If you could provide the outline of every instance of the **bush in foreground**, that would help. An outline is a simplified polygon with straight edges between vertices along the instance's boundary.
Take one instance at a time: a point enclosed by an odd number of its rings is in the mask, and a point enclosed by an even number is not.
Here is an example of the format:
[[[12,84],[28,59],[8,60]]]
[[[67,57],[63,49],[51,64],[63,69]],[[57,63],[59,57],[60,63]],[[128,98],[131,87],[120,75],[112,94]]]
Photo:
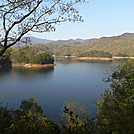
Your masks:
[[[99,131],[105,134],[107,133],[116,134],[133,134],[134,132],[134,60],[129,60],[122,66],[117,67],[111,75],[108,80],[108,82],[111,82],[110,89],[107,89],[104,94],[101,101],[98,104],[99,112],[98,110],[99,127]]]
[[[57,124],[47,118],[44,114],[44,112],[42,108],[37,103],[35,99],[36,98],[32,98],[28,100],[23,100],[21,103],[20,108],[15,110],[11,109],[9,109],[2,107],[0,109],[0,134],[59,134],[59,129]]]

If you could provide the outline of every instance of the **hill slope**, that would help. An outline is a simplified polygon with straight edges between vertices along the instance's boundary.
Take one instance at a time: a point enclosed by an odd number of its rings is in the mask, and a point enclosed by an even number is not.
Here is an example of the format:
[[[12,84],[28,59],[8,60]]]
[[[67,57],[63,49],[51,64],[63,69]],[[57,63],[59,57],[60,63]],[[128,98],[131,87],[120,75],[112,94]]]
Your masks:
[[[81,47],[82,51],[84,49],[85,51],[85,49],[89,50],[87,49],[92,50],[97,50],[106,51],[112,53],[114,55],[130,55],[128,56],[134,55],[134,33],[125,33],[119,36],[107,37],[103,37],[99,39],[95,39],[89,40],[88,41],[83,43],[82,45],[81,43]]]
[[[82,40],[80,41],[83,41],[78,43],[78,42],[73,41],[73,43],[71,42],[68,43],[68,41],[55,42],[50,42],[47,44],[41,44],[33,45],[33,47],[39,48],[39,49],[48,51],[56,55],[75,55],[80,56],[82,52],[83,53],[86,53],[84,52],[96,50],[101,51],[108,52],[114,55],[125,56],[134,56],[134,33],[125,33],[123,34],[118,36],[108,37],[103,37],[98,39]]]

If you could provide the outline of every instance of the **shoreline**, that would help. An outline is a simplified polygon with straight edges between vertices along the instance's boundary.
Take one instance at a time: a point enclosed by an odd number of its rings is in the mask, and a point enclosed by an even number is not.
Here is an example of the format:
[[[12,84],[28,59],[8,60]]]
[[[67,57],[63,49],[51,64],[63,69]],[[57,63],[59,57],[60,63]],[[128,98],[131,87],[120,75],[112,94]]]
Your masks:
[[[93,60],[108,61],[116,60],[125,59],[134,59],[134,57],[123,57],[113,56],[112,58],[98,57],[84,57],[70,56],[57,56],[54,58],[68,59],[69,58],[75,60]],[[21,64],[17,63],[14,63],[10,66],[13,67],[17,67],[32,68],[44,68],[53,67],[57,65],[55,64],[43,64],[45,65],[39,64],[29,64],[31,63],[26,64],[20,63]],[[0,67],[1,69],[1,65]]]
[[[110,61],[118,59],[134,59],[134,57],[122,57],[114,56],[110,58],[104,57],[84,57],[70,56],[57,56],[54,58],[59,58],[64,59],[62,58],[66,59],[71,58],[69,59],[80,60],[99,60],[102,61],[100,60],[105,61]]]
[[[134,59],[134,57],[124,57],[116,56],[111,57],[114,59]]]
[[[98,57],[76,57],[72,59],[81,60],[97,60],[108,61],[112,61],[113,59],[112,58],[108,58]]]
[[[12,66],[13,67],[18,67],[31,68],[44,68],[53,67],[57,65],[55,64],[42,64],[44,65],[40,64],[28,64],[30,63],[26,64],[21,64],[15,63],[17,64],[13,63]]]

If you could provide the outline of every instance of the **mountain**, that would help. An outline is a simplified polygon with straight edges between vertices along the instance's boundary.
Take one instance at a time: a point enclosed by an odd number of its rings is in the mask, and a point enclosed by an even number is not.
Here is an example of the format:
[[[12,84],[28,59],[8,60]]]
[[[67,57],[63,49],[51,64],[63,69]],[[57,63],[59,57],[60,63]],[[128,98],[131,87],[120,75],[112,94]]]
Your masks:
[[[29,44],[30,43],[33,45],[38,44],[60,44],[64,45],[75,44],[79,44],[86,41],[87,40],[77,38],[77,39],[62,40],[51,40],[39,38],[31,36],[26,36],[28,37],[23,37],[21,41],[21,43],[17,43],[12,47],[20,47],[21,46],[22,47]],[[28,41],[28,44],[24,43],[27,39],[29,40],[30,37],[30,42]],[[1,42],[1,37],[0,40]]]
[[[53,42],[53,40],[43,39],[31,36],[30,35],[31,43],[34,44],[50,44],[48,43]]]
[[[75,55],[79,56],[83,53],[87,53],[88,51],[92,51],[96,50],[100,51],[107,52],[116,56],[134,56],[134,33],[124,33],[124,34],[116,36],[108,37],[97,38],[85,40],[78,39],[74,40],[73,39],[67,40],[62,40],[50,42],[49,44],[41,44],[33,45],[33,47],[35,47],[39,49],[47,51],[56,55]]]
[[[95,50],[106,51],[111,53],[115,55],[131,55],[129,56],[134,55],[134,33],[124,33],[124,34],[116,36],[108,37],[104,37],[97,39],[92,39],[85,41],[87,42],[81,43],[81,49],[88,50]]]
[[[79,44],[83,42],[85,42],[85,40],[81,39],[70,39],[68,40],[59,40],[51,42],[49,43],[54,44],[62,44],[66,45],[73,44]]]
[[[110,37],[112,38],[121,40],[134,39],[134,33],[124,33],[121,35]]]
[[[38,38],[31,36],[30,35],[31,43],[34,44],[74,44],[74,43],[78,44],[83,42],[86,40],[80,39],[79,38],[74,40],[75,39],[63,40],[51,40]]]
[[[125,40],[134,39],[134,33],[124,33],[124,34],[116,36],[109,37],[105,37],[90,39],[86,40],[77,38],[77,39],[60,40],[51,40],[39,38],[31,36],[30,37],[32,44],[61,44],[65,45],[74,44],[80,44],[85,42],[89,42],[89,44],[91,43],[92,45],[92,42],[102,42],[114,40],[123,40],[121,41]]]
[[[80,56],[84,53],[88,53],[88,52],[96,50],[99,51],[108,52],[113,55],[116,56],[134,56],[134,33],[124,33],[124,34],[116,36],[108,37],[95,38],[86,40],[80,39],[58,40],[52,40],[42,39],[34,37],[31,36],[30,38],[33,45],[31,46],[41,50],[50,52],[50,53],[61,56],[62,55],[73,55]],[[23,46],[22,43],[21,46]]]

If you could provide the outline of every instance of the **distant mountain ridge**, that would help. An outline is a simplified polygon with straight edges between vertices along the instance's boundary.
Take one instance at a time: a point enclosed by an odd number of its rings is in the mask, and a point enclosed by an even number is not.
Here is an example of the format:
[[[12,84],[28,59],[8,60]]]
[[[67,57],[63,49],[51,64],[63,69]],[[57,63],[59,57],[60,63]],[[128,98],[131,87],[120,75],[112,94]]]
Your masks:
[[[121,41],[134,40],[134,33],[123,33],[123,34],[115,36],[108,37],[104,37],[98,38],[89,39],[85,42],[88,42],[90,45],[90,42],[97,42],[95,43],[102,42],[100,43],[104,42],[107,42],[112,41],[110,42],[114,41],[118,41],[116,40]]]
[[[53,40],[43,39],[31,36],[30,35],[31,43],[34,44],[71,44],[78,43],[78,44],[86,41],[87,40],[76,38],[78,39],[61,40]]]
[[[52,40],[40,38],[32,36],[27,36],[31,39],[31,43],[34,45],[35,44],[59,44],[63,45],[76,44],[80,44],[86,42],[90,43],[91,42],[101,41],[110,40],[125,40],[132,39],[130,40],[134,39],[134,33],[123,33],[123,34],[115,36],[107,37],[96,38],[86,39],[81,39],[79,38],[75,39],[61,40]],[[0,39],[1,41],[1,37]]]
[[[64,45],[73,44],[79,44],[86,41],[87,40],[81,39],[71,39],[67,40],[59,40],[51,42],[49,43],[54,44],[66,44]]]
[[[34,44],[50,44],[48,43],[53,42],[53,40],[44,39],[31,36],[30,35],[31,43]]]
[[[108,37],[95,38],[91,39],[81,39],[79,38],[75,39],[61,40],[52,40],[39,38],[31,36],[29,36],[31,40],[31,43],[34,44],[60,44],[64,45],[73,44],[79,44],[85,42],[89,42],[101,40],[110,40],[108,39],[113,40],[121,40],[134,39],[134,33],[122,33],[124,34],[120,35]]]

